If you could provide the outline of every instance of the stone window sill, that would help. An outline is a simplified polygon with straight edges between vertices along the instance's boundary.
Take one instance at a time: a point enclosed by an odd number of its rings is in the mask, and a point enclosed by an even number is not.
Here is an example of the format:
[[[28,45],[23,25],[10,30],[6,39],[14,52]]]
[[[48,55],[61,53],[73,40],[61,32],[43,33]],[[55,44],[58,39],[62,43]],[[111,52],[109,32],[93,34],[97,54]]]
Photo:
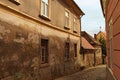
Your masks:
[[[39,17],[45,20],[50,21],[51,21],[50,18],[43,15],[39,15]]]
[[[8,0],[10,1],[16,4],[16,5],[20,5],[20,2],[15,0]]]
[[[77,33],[77,31],[75,30],[72,32]]]
[[[64,25],[64,29],[70,30],[70,28],[65,26]]]

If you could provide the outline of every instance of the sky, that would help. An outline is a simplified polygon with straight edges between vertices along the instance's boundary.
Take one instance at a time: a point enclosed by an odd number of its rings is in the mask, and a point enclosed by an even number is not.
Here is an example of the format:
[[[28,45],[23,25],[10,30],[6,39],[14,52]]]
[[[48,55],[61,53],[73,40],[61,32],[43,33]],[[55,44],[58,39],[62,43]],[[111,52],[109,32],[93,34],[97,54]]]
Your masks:
[[[102,9],[101,10],[100,0],[74,0],[76,3],[85,14],[82,18],[82,19],[81,23],[82,21],[81,27],[82,25],[82,31],[86,31],[88,33],[92,36],[95,34],[97,34],[100,30],[104,32],[105,30],[105,20],[103,16]],[[101,26],[101,30],[100,28]]]

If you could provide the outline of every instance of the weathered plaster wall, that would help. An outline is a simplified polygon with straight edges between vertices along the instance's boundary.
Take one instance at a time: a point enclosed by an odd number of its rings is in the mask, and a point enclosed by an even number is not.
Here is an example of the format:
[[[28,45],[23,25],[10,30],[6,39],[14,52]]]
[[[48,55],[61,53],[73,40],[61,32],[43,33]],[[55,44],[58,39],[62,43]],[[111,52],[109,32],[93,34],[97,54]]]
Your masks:
[[[95,64],[97,65],[102,64],[102,53],[101,46],[96,46],[95,57],[96,55],[95,60]]]
[[[70,74],[80,70],[81,60],[79,52],[80,50],[80,38],[76,36],[69,34],[68,33],[59,31],[46,26],[39,23],[34,22],[23,17],[21,17],[0,8],[0,64],[0,79],[5,80],[51,80],[57,77]],[[40,50],[41,39],[48,39],[49,41],[49,63],[46,65],[41,65]],[[70,43],[70,60],[66,62],[64,58],[64,46],[66,41],[69,41]],[[78,47],[77,45],[78,53],[77,51],[78,56],[76,59],[74,56],[74,49],[73,47],[74,43],[77,43]]]
[[[84,64],[85,67],[89,67],[94,66],[94,52],[89,50],[85,50],[83,58]]]

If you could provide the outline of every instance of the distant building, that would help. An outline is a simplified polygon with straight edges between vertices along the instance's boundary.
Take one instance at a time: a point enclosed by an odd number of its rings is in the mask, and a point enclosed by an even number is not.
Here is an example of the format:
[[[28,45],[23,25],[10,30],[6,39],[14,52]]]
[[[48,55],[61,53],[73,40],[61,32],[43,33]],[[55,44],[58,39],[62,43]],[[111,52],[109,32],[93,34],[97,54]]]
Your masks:
[[[101,39],[99,38],[104,38],[106,41],[106,32],[99,31],[99,33],[98,34],[94,34],[94,38],[98,41]]]
[[[82,42],[81,53],[83,57],[83,62],[85,67],[88,67],[96,65],[95,64],[95,56],[94,58],[95,54],[95,50],[96,51],[94,47],[83,37],[82,38]]]
[[[106,62],[106,32],[99,31],[99,33],[98,34],[94,34],[94,38],[99,42],[101,43],[102,55],[102,63],[105,64]]]
[[[70,74],[80,70],[81,62],[82,62],[81,58],[80,49],[80,42],[81,18],[84,14],[80,8],[76,4],[73,0],[0,0],[0,80],[53,80],[54,78]]]
[[[83,54],[89,54],[86,56],[90,55],[93,56],[88,58],[92,60],[88,60],[88,62],[91,61],[92,61],[92,66],[99,65],[97,64],[102,64],[102,56],[101,47],[100,43],[87,33],[88,32],[82,31],[81,34],[82,38],[83,36],[82,41],[82,46],[83,60],[85,55]],[[84,48],[84,46],[85,46],[85,47]],[[91,64],[90,65],[91,67]],[[87,61],[87,60],[86,60],[86,61]]]
[[[120,13],[120,1],[118,0],[100,0],[103,12],[104,18],[105,16],[106,27],[107,41],[106,40],[107,44],[107,80],[120,80],[120,61],[119,63],[120,59],[120,42],[119,44],[120,40],[120,15],[119,17]]]

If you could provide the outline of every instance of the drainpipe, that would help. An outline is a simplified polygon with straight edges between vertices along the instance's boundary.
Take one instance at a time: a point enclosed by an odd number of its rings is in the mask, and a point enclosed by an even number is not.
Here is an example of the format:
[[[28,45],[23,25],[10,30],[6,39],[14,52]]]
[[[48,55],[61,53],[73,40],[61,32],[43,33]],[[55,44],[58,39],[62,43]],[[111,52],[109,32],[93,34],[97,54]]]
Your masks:
[[[80,18],[80,51],[81,49],[81,42],[82,44],[81,35],[81,19],[83,15],[81,15]]]

